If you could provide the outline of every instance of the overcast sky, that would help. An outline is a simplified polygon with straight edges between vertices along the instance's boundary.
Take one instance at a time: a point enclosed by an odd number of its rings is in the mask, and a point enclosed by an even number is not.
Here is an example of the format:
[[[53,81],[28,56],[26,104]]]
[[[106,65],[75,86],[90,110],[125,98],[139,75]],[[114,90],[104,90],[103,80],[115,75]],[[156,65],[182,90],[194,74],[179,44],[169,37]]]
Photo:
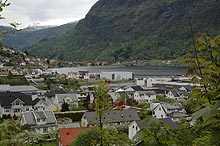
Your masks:
[[[28,27],[26,26],[40,23],[40,25],[59,25],[74,21],[79,20],[85,17],[85,16],[90,9],[98,0],[9,0],[10,4],[10,6],[9,6],[4,9],[2,14],[5,18],[5,20],[0,20],[1,22],[0,26],[1,25],[8,25],[8,23],[13,22],[17,22],[22,24],[19,28]]]

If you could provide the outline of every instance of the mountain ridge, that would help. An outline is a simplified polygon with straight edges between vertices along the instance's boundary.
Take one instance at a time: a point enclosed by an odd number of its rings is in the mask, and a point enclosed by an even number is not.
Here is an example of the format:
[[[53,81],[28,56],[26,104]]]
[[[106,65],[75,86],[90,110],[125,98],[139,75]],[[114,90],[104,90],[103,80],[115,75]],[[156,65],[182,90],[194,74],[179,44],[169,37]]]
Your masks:
[[[68,23],[63,25],[57,26],[39,26],[33,25],[35,26],[29,26],[26,28],[19,30],[18,31],[11,27],[4,26],[0,26],[0,32],[9,30],[14,31],[13,33],[9,33],[4,35],[2,44],[9,47],[13,48],[17,50],[21,50],[34,44],[40,41],[52,38],[58,37],[58,36],[67,32],[73,29],[74,29],[75,26],[77,22],[71,22],[73,23]]]
[[[158,59],[172,59],[192,52],[192,43],[189,22],[189,18],[191,18],[193,28],[196,37],[202,32],[207,32],[211,35],[218,35],[220,32],[219,23],[220,25],[220,4],[215,0],[205,1],[207,0],[197,0],[193,1],[187,0],[166,0],[168,1],[158,0],[99,0],[90,10],[84,19],[80,20],[74,29],[56,38],[40,41],[42,42],[25,49],[29,52],[42,57],[60,59],[58,58],[74,61],[117,61],[143,59],[143,60]]]

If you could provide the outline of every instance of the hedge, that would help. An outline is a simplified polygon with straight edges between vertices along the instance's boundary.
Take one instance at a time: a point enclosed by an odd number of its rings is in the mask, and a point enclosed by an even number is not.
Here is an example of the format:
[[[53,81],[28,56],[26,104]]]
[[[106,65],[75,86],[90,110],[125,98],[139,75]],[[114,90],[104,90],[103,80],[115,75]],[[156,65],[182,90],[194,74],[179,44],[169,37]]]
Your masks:
[[[81,121],[82,115],[83,117],[84,112],[76,112],[72,113],[68,112],[58,112],[56,113],[55,111],[55,115],[57,119],[63,118],[66,117],[72,119],[73,122],[76,122]]]

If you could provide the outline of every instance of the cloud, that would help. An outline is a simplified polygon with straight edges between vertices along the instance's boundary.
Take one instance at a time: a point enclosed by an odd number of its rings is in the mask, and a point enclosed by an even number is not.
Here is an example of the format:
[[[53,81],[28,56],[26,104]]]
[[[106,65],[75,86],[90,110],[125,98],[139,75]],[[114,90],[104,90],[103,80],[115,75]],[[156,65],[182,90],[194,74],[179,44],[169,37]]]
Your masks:
[[[91,6],[95,4],[98,0],[10,0],[11,5],[10,6],[5,8],[2,14],[6,19],[4,20],[0,20],[1,22],[0,26],[1,25],[6,25],[10,22],[14,22],[15,21],[21,23],[22,23],[21,27],[25,27],[32,24],[37,23],[39,23],[43,25],[58,25],[78,20],[84,18],[87,13],[91,7]]]

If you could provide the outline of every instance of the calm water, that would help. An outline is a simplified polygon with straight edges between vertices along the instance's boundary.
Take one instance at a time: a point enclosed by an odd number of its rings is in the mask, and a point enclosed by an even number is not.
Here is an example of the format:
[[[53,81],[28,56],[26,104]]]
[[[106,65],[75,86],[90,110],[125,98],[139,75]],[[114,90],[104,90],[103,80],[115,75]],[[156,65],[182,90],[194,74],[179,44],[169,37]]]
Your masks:
[[[53,69],[53,71],[57,71],[59,73],[65,73],[65,74],[72,71],[74,72],[81,71],[89,71],[94,73],[105,72],[116,72],[114,71],[123,72],[133,72],[135,76],[135,77],[139,77],[156,76],[173,76],[181,74],[181,75],[185,75],[187,70],[186,68],[182,67],[160,67],[162,66],[156,67],[127,67],[109,66],[94,66],[90,67],[82,67],[64,68],[57,68]]]

